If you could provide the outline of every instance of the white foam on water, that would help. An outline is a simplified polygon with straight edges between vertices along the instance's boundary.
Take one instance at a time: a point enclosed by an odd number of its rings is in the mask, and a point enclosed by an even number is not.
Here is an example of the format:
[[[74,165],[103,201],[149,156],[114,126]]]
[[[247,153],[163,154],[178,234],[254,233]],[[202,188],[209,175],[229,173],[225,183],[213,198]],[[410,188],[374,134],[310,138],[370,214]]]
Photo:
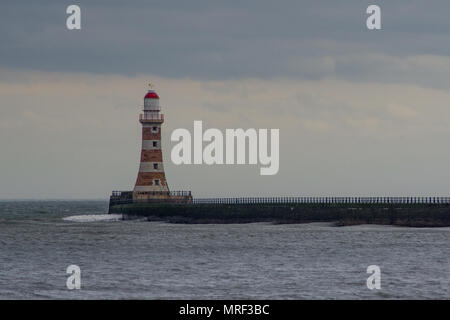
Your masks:
[[[123,219],[121,218],[123,218],[121,214],[98,214],[94,215],[79,215],[73,216],[65,217],[62,219],[66,221],[81,222],[89,222],[110,221],[118,221]]]

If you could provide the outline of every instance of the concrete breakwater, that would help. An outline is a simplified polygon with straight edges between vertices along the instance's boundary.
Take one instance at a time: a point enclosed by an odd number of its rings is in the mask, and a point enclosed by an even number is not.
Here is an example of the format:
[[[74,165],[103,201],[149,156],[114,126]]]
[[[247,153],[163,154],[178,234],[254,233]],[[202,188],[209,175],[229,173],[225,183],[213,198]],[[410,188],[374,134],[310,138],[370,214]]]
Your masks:
[[[450,203],[444,203],[240,203],[191,203],[187,204],[175,203],[128,203],[118,204],[112,203],[110,207],[109,213],[121,213],[125,219],[145,218],[150,221],[164,221],[174,223],[242,223],[261,222],[284,223],[334,222],[339,226],[362,224],[377,224],[416,227],[450,227]]]

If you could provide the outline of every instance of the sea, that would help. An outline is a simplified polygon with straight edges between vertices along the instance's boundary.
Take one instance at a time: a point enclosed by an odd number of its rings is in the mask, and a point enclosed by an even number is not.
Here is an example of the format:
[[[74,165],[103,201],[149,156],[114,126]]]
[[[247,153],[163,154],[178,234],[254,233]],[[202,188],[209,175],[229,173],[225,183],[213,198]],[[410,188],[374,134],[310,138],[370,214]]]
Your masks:
[[[0,299],[450,299],[450,228],[414,228],[374,225],[338,227],[330,223],[288,224],[254,223],[244,224],[174,224],[141,220],[125,221],[118,215],[107,215],[108,201],[80,201],[0,201]],[[73,264],[79,268],[80,289],[69,289],[68,282],[73,284]],[[374,273],[370,270],[369,265],[380,269]],[[373,285],[379,280],[379,289]]]

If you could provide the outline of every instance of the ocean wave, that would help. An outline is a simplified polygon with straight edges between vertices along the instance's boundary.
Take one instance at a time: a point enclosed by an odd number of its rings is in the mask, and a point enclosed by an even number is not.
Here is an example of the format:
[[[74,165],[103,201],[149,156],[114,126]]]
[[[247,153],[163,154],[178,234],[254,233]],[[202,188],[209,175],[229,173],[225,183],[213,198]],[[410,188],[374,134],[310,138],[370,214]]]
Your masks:
[[[123,219],[121,218],[123,218],[121,214],[97,214],[93,215],[79,215],[73,216],[65,217],[62,219],[66,221],[81,222],[90,222],[111,221],[118,221]]]

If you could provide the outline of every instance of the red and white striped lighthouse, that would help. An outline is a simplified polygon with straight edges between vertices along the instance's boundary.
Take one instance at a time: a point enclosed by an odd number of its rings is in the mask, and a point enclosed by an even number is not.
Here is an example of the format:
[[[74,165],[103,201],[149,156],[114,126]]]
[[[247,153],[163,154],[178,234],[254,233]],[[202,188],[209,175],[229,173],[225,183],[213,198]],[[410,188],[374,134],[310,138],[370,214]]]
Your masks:
[[[149,90],[144,98],[144,106],[143,113],[139,115],[139,120],[142,125],[142,145],[139,171],[133,193],[133,199],[165,198],[170,196],[164,170],[161,145],[161,126],[164,121],[164,116],[161,112],[158,94],[153,90]]]

